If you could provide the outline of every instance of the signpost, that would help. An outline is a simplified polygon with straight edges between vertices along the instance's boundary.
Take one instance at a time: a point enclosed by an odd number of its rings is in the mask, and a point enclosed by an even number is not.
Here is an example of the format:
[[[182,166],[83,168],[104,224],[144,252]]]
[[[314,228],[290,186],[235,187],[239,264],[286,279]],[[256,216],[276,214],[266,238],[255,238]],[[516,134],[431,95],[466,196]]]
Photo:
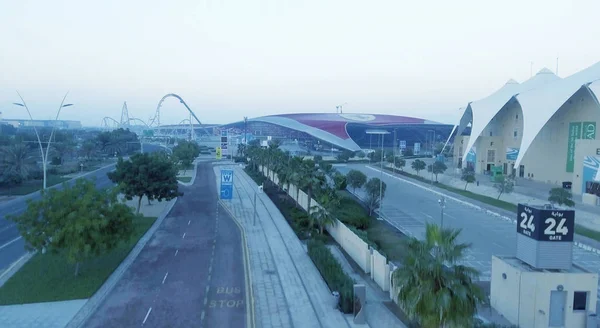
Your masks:
[[[573,210],[566,210],[554,208],[550,206],[532,206],[524,204],[519,204],[517,214],[517,257],[523,261],[537,268],[544,269],[569,269],[572,264],[572,246],[574,238],[574,230],[575,218]]]
[[[231,200],[233,197],[233,170],[231,169],[221,169],[221,177],[220,194],[220,198],[223,200]]]
[[[221,133],[221,142],[220,140],[222,153],[224,155],[228,155],[228,131],[226,130],[222,130]]]
[[[221,147],[217,147],[216,150],[216,159],[218,160],[222,159],[222,151]]]

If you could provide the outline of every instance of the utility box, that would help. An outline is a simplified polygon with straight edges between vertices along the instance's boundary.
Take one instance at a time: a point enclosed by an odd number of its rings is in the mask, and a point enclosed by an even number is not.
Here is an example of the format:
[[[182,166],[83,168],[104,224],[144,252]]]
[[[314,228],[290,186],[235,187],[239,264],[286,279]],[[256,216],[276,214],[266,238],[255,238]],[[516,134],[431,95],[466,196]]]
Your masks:
[[[569,210],[557,209],[550,206],[536,206],[524,204],[519,204],[517,214],[517,245],[516,257],[526,263],[537,269],[569,270],[572,265],[574,226],[575,215],[573,210]]]

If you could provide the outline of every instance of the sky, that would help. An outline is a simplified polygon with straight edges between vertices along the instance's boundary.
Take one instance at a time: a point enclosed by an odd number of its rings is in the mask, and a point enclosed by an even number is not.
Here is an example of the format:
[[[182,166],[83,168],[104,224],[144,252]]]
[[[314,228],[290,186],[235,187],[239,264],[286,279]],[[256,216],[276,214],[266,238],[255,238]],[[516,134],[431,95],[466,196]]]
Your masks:
[[[22,94],[35,119],[49,119],[55,116],[62,97],[69,91],[67,102],[75,105],[63,110],[59,118],[77,120],[88,126],[99,126],[105,116],[120,120],[122,105],[126,101],[130,116],[147,121],[155,115],[157,104],[165,94],[176,93],[182,97],[203,123],[226,123],[263,115],[299,112],[335,112],[337,105],[344,104],[344,112],[413,116],[453,124],[461,117],[458,109],[497,90],[510,78],[522,82],[544,67],[555,70],[559,58],[558,76],[565,77],[600,61],[599,23],[600,0],[433,0],[425,1],[383,0],[180,0],[176,1],[138,0],[117,1],[45,0],[0,0],[0,110],[5,118],[26,118],[23,108],[11,104],[19,100],[16,89]],[[175,124],[189,117],[185,108],[175,98],[168,98],[161,107],[161,123]]]

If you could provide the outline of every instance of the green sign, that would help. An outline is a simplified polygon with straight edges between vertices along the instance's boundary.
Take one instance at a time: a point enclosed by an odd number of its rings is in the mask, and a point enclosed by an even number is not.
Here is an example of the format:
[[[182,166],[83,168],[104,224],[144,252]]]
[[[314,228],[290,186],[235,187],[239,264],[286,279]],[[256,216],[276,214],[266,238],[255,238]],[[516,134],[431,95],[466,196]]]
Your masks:
[[[582,139],[589,139],[594,140],[596,137],[596,122],[583,122],[582,135]]]
[[[571,122],[569,125],[568,144],[567,155],[566,172],[573,172],[574,167],[575,145],[576,140],[581,138],[581,134],[582,124],[581,122]]]

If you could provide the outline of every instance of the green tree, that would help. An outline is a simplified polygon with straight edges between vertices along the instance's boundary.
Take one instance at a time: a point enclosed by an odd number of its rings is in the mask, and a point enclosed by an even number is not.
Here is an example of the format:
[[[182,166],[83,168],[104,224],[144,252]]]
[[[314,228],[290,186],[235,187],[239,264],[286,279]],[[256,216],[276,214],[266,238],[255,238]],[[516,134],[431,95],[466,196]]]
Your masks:
[[[385,196],[387,185],[378,178],[371,178],[365,185],[365,190],[367,197],[367,204],[369,208],[370,214],[372,216],[373,211],[379,208],[381,204],[381,202]]]
[[[200,154],[200,148],[197,143],[188,141],[182,141],[177,144],[173,149],[172,154],[175,162],[179,164],[180,169],[184,169],[184,175],[190,165],[191,166],[193,162]]]
[[[20,143],[16,143],[11,145],[0,148],[0,152],[1,164],[3,173],[7,174],[12,177],[11,180],[20,182],[28,179],[33,172],[37,167],[34,157],[31,151],[25,144]]]
[[[320,155],[315,155],[313,158],[316,163],[320,165],[320,164],[323,160],[323,157]]]
[[[121,158],[117,161],[116,170],[107,174],[111,181],[118,184],[120,189],[128,200],[138,197],[137,213],[139,213],[142,197],[146,196],[149,202],[155,199],[159,201],[166,200],[170,200],[184,194],[178,191],[178,184],[177,177],[178,171],[175,165],[167,156],[162,153],[143,154],[137,153],[132,156],[126,161]]]
[[[313,160],[304,160],[301,169],[302,174],[301,185],[303,189],[306,189],[308,198],[307,208],[310,212],[312,199],[315,188],[320,188],[324,183],[325,178],[324,177],[317,168]]]
[[[403,151],[403,156],[413,156],[414,154],[413,149],[411,148],[405,148]]]
[[[42,192],[42,199],[38,201],[29,200],[26,212],[18,216],[9,217],[17,226],[26,243],[28,250],[47,251],[54,253],[64,252],[69,260],[75,264],[75,276],[79,274],[79,264],[86,259],[108,252],[130,236],[133,230],[133,221],[134,216],[130,208],[118,201],[116,190],[112,189],[104,190],[96,188],[95,183],[85,179],[78,179],[72,187],[64,183],[62,189],[51,189]]]
[[[552,204],[556,204],[560,206],[564,205],[568,207],[572,207],[576,205],[572,199],[572,195],[571,191],[564,188],[556,187],[558,188],[553,188],[549,191],[549,195],[548,199]]]
[[[465,181],[465,186],[464,190],[466,190],[469,183],[474,183],[476,180],[475,173],[473,169],[469,167],[466,167],[462,169],[461,181]]]
[[[426,168],[426,163],[423,161],[419,159],[417,159],[413,161],[411,165],[412,169],[416,171],[418,176],[420,171]]]
[[[503,176],[500,176],[499,180],[494,184],[494,188],[499,192],[497,199],[499,199],[502,194],[508,194],[512,192],[514,188],[514,182],[511,178]]]
[[[347,181],[346,176],[336,171],[333,176],[333,179],[336,191],[337,190],[345,190],[347,186]]]
[[[418,321],[423,328],[453,327],[472,327],[474,318],[477,311],[477,306],[486,302],[485,295],[478,285],[473,282],[479,276],[479,272],[473,268],[459,264],[464,259],[466,251],[470,248],[470,244],[458,243],[459,230],[447,229],[441,229],[438,225],[426,224],[426,238],[422,241],[413,237],[405,242],[405,257],[402,262],[404,264],[392,273],[393,284],[398,290],[397,298],[398,303],[411,318]]]
[[[82,156],[86,159],[90,159],[94,157],[96,152],[96,145],[93,141],[89,140],[84,142],[83,142],[79,150],[80,156]]]
[[[339,206],[340,202],[339,198],[335,194],[334,192],[326,192],[321,195],[317,200],[319,204],[312,206],[310,212],[311,226],[318,225],[319,232],[322,236],[324,230],[327,226],[331,226],[335,225],[337,221],[335,219],[331,214]]]
[[[362,172],[358,170],[353,169],[348,172],[346,176],[346,180],[349,186],[353,188],[353,192],[356,193],[356,189],[358,188],[362,188],[365,184],[367,181],[367,176]]]
[[[396,157],[395,166],[395,167],[400,169],[402,171],[406,164],[406,163],[405,159],[398,157]]]
[[[369,157],[372,162],[379,162],[383,160],[383,153],[380,149],[374,151],[369,154]]]
[[[354,155],[354,153],[352,151],[344,150],[336,156],[339,161],[345,162],[348,162]]]
[[[360,159],[364,159],[366,156],[366,154],[362,151],[358,151],[356,156]]]
[[[435,161],[434,163],[429,165],[428,168],[428,172],[432,172],[435,176],[435,182],[438,182],[438,174],[443,174],[447,169],[447,167],[445,163],[439,161]]]

